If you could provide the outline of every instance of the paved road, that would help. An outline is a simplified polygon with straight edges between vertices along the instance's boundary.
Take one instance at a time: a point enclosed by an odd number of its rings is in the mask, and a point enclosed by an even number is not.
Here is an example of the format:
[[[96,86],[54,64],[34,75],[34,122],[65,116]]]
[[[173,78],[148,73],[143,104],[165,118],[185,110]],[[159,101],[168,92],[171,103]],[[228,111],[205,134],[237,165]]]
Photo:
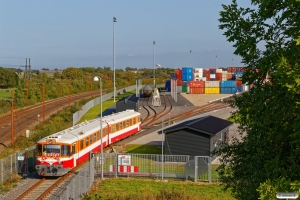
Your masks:
[[[162,128],[161,126],[157,126],[150,129],[142,130],[141,132],[136,135],[129,138],[121,141],[118,145],[133,144],[140,144],[157,145],[161,145],[161,144],[163,137],[159,132]],[[234,110],[231,108],[227,108],[223,109],[212,111],[202,114],[197,115],[186,119],[182,121],[194,119],[202,117],[209,115],[224,119],[228,118],[230,115],[230,111]],[[235,136],[235,137],[239,137],[239,136],[236,131],[237,129],[237,124],[233,124],[233,125],[229,127],[229,137],[231,138]],[[168,120],[167,117],[166,120]],[[172,126],[171,124],[170,127]]]

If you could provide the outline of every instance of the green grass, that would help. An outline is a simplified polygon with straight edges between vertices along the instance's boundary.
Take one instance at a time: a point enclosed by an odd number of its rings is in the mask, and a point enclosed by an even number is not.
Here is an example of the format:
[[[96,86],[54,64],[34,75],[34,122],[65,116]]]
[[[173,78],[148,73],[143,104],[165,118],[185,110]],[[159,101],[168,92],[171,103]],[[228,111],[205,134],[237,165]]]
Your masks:
[[[192,200],[231,200],[235,199],[230,195],[231,190],[224,191],[222,185],[218,184],[200,183],[196,183],[179,181],[175,181],[161,182],[157,180],[144,180],[125,178],[118,178],[116,179],[108,179],[101,182],[91,189],[87,196],[83,199],[93,200],[100,199],[115,199],[124,200],[122,199],[139,200],[146,199],[151,200],[162,199],[183,200],[187,199]]]
[[[100,112],[100,105],[98,105],[92,108],[82,117],[78,123],[84,122],[86,120],[90,120],[94,119],[98,117]],[[102,102],[102,110],[103,112],[107,109],[111,107],[111,106],[115,104],[116,103],[112,100],[114,99],[112,99]],[[135,94],[135,89],[134,91],[130,91],[123,94],[117,96],[117,99],[121,99],[121,98],[129,96],[133,94]]]
[[[0,100],[3,99],[11,99],[11,91],[10,93],[11,89],[0,89]]]
[[[162,149],[155,145],[145,145],[135,144],[131,144],[133,145],[129,145],[125,147],[125,151],[128,153],[132,153],[135,154],[137,153],[142,154],[161,154],[162,150]]]

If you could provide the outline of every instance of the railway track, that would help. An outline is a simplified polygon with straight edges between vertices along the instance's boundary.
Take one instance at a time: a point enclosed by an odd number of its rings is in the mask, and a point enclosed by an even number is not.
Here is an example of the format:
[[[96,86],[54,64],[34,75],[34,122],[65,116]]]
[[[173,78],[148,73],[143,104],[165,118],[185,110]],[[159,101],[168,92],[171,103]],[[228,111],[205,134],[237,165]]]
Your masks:
[[[160,95],[162,102],[163,107],[159,107],[155,108],[151,105],[151,97],[146,100],[144,98],[142,101],[142,106],[147,112],[147,114],[146,118],[142,120],[142,125],[145,126],[156,126],[161,125],[162,121],[161,123],[160,118],[166,115],[171,114],[170,119],[172,121],[178,120],[180,119],[181,120],[194,115],[203,113],[228,107],[230,105],[225,101],[220,101],[212,102],[203,106],[197,107],[195,105],[195,109],[177,114],[171,113],[174,109],[174,107],[171,102],[169,98],[172,98],[168,96],[170,95]]]
[[[41,103],[15,110],[14,113],[14,138],[21,135],[25,135],[25,131],[31,129],[35,126],[40,122],[43,122],[43,105],[45,112],[45,121],[53,114],[59,112],[57,111],[62,110],[70,105],[72,105],[76,102],[81,100],[85,98],[89,98],[92,96],[99,96],[98,91],[93,91],[93,93],[87,92],[84,93],[71,95],[70,98],[66,96],[51,100],[45,101],[44,105]],[[0,137],[1,145],[5,146],[11,143],[11,112],[0,116]],[[0,150],[1,152],[1,147]]]
[[[85,161],[85,162],[79,165],[74,168],[69,172],[63,176],[61,177],[50,177],[44,178],[46,177],[41,177],[39,181],[27,190],[16,199],[19,200],[42,200],[49,199],[48,196],[54,194],[57,188],[70,178],[84,166],[89,161]]]
[[[148,107],[153,110],[154,110],[154,115],[149,116],[149,115],[145,118],[148,119],[143,121],[142,122],[144,126],[149,126],[154,125],[154,122],[158,120],[161,117],[173,111],[173,107],[168,96],[169,95],[160,95],[162,101],[162,105],[164,105],[162,111],[160,107],[160,111],[156,111],[152,106],[149,106],[149,100],[148,103]],[[143,108],[147,109],[146,107]],[[149,112],[147,113],[149,114]]]

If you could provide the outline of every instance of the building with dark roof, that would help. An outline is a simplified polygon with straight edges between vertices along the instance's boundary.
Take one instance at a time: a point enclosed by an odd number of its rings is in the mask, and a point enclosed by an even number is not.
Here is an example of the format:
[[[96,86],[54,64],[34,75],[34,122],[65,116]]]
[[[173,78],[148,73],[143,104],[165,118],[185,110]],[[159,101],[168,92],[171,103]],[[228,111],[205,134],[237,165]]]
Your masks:
[[[137,96],[134,94],[127,97],[124,97],[117,102],[116,103],[116,112],[120,112],[125,111],[128,109],[135,110],[137,112],[139,112],[139,97],[135,97]]]
[[[213,151],[219,145],[223,142],[227,142],[227,139],[229,135],[229,128],[233,123],[229,121],[225,120],[212,116],[206,116],[200,118],[187,121],[175,125],[169,128],[164,129],[165,137],[164,153],[167,155],[180,155],[203,156],[209,156],[209,152]],[[215,157],[211,158],[214,159]]]

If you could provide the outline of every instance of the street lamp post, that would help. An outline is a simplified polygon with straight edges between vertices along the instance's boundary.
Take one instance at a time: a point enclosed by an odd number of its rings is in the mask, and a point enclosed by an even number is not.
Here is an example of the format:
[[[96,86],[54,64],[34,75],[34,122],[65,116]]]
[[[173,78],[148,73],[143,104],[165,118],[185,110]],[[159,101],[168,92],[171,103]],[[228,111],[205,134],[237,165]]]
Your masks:
[[[114,103],[115,101],[116,90],[115,83],[115,33],[114,29],[115,29],[114,23],[118,21],[117,20],[116,17],[113,17],[113,64],[114,78],[113,76],[114,80],[114,87],[113,85],[114,89]]]
[[[93,79],[93,81],[99,81],[100,87],[100,130],[101,146],[100,145],[101,152],[101,178],[103,181],[103,146],[102,131],[102,81],[101,77],[97,76],[96,75]]]
[[[153,70],[154,82],[153,87],[156,88],[155,81],[155,41],[153,41]]]

